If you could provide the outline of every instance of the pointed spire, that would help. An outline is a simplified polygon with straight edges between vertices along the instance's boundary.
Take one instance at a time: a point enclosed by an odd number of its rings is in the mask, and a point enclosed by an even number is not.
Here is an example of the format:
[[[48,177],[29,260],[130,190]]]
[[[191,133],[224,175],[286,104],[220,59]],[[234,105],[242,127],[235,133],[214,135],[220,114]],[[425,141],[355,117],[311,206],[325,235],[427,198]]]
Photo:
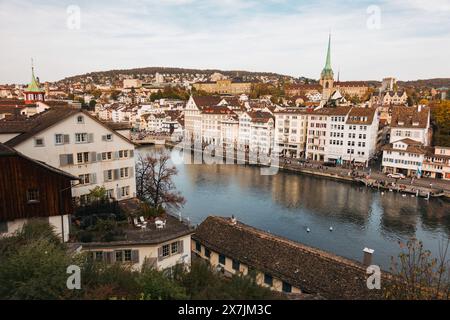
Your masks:
[[[327,51],[326,62],[325,66],[322,71],[321,76],[323,78],[325,78],[332,79],[334,75],[332,70],[331,63],[331,32],[329,35],[328,47]]]
[[[34,69],[34,65],[33,58],[31,58],[31,66],[32,76],[31,81],[26,90],[28,92],[43,92],[44,90],[40,88],[39,83],[36,78],[35,76]]]
[[[326,60],[325,69],[331,69],[331,34],[329,34],[329,39],[328,44],[327,55]]]

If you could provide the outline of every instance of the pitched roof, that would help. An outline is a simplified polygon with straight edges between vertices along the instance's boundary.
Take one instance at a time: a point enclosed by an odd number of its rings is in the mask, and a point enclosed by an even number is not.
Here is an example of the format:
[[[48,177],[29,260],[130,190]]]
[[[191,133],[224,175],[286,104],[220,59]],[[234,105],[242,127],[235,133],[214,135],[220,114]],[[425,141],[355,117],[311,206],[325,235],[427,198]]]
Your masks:
[[[392,151],[407,152],[417,154],[425,154],[429,151],[427,147],[426,147],[421,143],[417,141],[413,140],[409,138],[406,138],[395,142],[385,145],[382,149],[386,151]],[[406,150],[404,149],[395,148],[394,145],[398,143],[399,142],[401,142],[406,144],[407,146]]]
[[[305,293],[318,294],[328,299],[368,299],[381,298],[379,290],[368,290],[366,283],[366,269],[362,264],[283,238],[265,232],[239,222],[234,225],[227,218],[211,216],[199,225],[193,237],[211,250],[225,255],[230,258],[235,259],[262,272],[269,274],[299,288]]]
[[[14,147],[32,137],[42,131],[47,129],[65,119],[78,113],[83,113],[83,115],[87,116],[106,128],[114,132],[108,125],[98,119],[82,109],[71,107],[64,107],[59,108],[52,108],[37,115],[26,121],[12,121],[3,129],[4,123],[0,127],[0,133],[22,133],[6,142],[8,146]],[[119,137],[130,143],[134,144],[134,143],[122,135],[118,134]],[[8,124],[7,120],[6,124]]]
[[[339,115],[344,116],[348,114],[352,108],[353,107],[325,107],[314,111],[313,114],[327,115],[331,116],[335,115]]]
[[[221,99],[222,100],[220,97],[216,96],[196,96],[198,97],[193,97],[193,99],[195,103],[198,108],[202,108],[208,106],[215,106],[220,103]]]
[[[392,117],[391,122],[391,127],[394,128],[396,127],[401,128],[427,128],[428,124],[428,120],[430,109],[426,107],[422,107],[420,113],[417,108],[412,107],[408,107],[398,106],[393,109]]]
[[[251,112],[247,112],[250,117],[252,122],[266,123],[271,119],[273,119],[272,114],[268,112],[260,111],[249,111]]]
[[[349,113],[348,120],[347,118],[346,124],[370,124],[372,123],[374,118],[377,111],[375,108],[369,108],[353,107]]]

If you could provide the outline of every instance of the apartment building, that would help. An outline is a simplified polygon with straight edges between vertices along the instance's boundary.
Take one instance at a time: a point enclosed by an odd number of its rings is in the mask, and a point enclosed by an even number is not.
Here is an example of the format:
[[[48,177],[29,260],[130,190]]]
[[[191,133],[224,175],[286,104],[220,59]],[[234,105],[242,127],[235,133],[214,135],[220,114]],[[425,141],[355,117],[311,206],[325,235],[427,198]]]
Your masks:
[[[407,176],[420,176],[422,172],[422,166],[426,152],[426,148],[419,142],[409,138],[405,138],[386,145],[383,149],[383,155],[382,162],[383,172],[388,173],[401,173]]]
[[[202,115],[201,113],[203,108],[217,106],[221,102],[221,98],[213,96],[195,97],[191,96],[187,103],[184,112],[185,132],[185,137],[190,139],[197,140],[202,140]]]
[[[341,107],[335,108],[323,108],[315,111],[309,115],[308,120],[306,151],[307,158],[316,161],[331,161],[339,164],[346,163],[362,164],[367,166],[369,160],[376,154],[376,149],[378,137],[379,121],[377,110],[373,108]]]
[[[274,120],[272,114],[267,112],[259,111],[251,111],[247,113],[251,117],[250,127],[249,151],[259,153],[269,155],[273,147],[274,129]]]
[[[82,203],[88,202],[90,190],[97,186],[105,187],[110,197],[120,200],[134,197],[136,193],[136,187],[134,175],[134,169],[135,165],[134,154],[135,145],[123,135],[117,133],[105,124],[87,112],[80,109],[68,107],[64,108],[53,108],[34,117],[28,121],[11,121],[0,129],[0,141],[4,135],[9,139],[4,144],[32,158],[69,173],[79,178],[80,182],[72,187],[72,196]]]
[[[307,137],[307,130],[308,116],[306,110],[296,109],[287,109],[274,112],[275,123],[274,138],[274,143],[278,148],[281,156],[295,158],[299,158],[304,156],[305,148]]]
[[[425,146],[429,145],[431,140],[430,121],[430,108],[421,106],[415,107],[403,107],[399,106],[392,109],[390,144],[404,139],[411,139],[421,143]]]
[[[229,117],[234,115],[235,113],[225,106],[215,106],[213,107],[207,107],[203,108],[201,113],[202,119],[202,139],[205,143],[212,144],[217,144],[221,142],[222,131],[221,127],[222,125],[222,121],[227,120]]]

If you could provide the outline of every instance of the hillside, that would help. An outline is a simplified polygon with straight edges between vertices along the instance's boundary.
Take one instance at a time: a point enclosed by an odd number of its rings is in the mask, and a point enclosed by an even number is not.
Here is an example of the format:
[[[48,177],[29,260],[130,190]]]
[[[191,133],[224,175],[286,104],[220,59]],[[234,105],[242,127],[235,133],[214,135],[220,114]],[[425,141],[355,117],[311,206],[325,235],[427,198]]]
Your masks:
[[[135,76],[140,75],[153,75],[156,73],[173,75],[180,74],[189,74],[193,75],[198,74],[203,74],[210,75],[217,72],[230,77],[240,76],[241,77],[262,77],[260,76],[279,78],[292,78],[292,77],[270,72],[254,72],[242,70],[228,70],[228,71],[216,69],[190,69],[171,67],[144,67],[146,68],[122,69],[94,72],[81,75],[78,75],[66,78],[60,81],[75,81],[83,78],[90,77],[94,78],[101,77],[115,77],[119,75]]]

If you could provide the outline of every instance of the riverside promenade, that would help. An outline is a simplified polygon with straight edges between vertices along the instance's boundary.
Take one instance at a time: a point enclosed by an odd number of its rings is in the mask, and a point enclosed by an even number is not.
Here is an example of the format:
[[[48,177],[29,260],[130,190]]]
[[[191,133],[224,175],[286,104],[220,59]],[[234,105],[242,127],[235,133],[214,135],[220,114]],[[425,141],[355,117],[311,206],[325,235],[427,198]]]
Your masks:
[[[426,178],[414,178],[396,179],[387,177],[387,175],[379,171],[368,168],[341,166],[332,167],[323,165],[323,163],[310,161],[303,162],[296,159],[279,157],[276,165],[272,164],[273,166],[286,171],[317,176],[351,183],[364,184],[365,186],[375,188],[381,191],[394,192],[399,192],[405,195],[418,196],[428,198],[440,197],[450,199],[450,181]],[[249,155],[247,152],[244,160],[237,161],[237,154],[235,153],[233,157],[236,162],[241,164],[250,165],[265,166],[264,165],[252,163],[249,159]],[[177,144],[166,141],[166,146],[173,149]],[[201,150],[197,150],[191,147],[191,152],[204,152]],[[187,146],[183,145],[184,149]]]

